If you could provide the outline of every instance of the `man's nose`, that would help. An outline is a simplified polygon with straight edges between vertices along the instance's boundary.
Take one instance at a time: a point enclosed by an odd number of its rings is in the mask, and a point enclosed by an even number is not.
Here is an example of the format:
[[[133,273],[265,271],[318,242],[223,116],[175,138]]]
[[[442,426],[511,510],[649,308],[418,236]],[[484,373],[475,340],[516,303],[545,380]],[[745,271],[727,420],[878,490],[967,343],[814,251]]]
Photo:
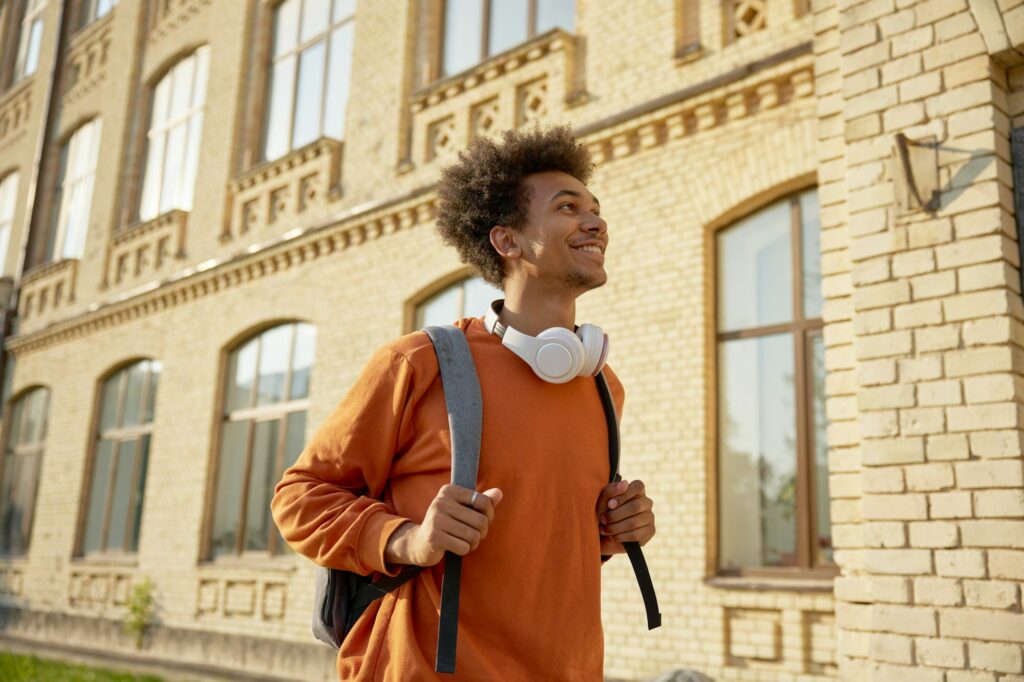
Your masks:
[[[583,229],[588,232],[599,235],[604,234],[607,230],[607,224],[605,220],[599,216],[592,213],[588,214],[590,216],[584,224]]]

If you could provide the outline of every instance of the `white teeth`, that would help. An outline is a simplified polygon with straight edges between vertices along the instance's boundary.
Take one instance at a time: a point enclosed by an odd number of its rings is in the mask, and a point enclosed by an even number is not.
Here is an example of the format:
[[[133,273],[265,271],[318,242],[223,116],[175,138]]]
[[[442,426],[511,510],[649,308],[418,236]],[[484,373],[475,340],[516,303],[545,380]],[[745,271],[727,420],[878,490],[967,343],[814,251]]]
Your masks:
[[[587,246],[576,247],[580,250],[593,253],[601,254],[602,252],[598,246],[594,245],[585,245]]]

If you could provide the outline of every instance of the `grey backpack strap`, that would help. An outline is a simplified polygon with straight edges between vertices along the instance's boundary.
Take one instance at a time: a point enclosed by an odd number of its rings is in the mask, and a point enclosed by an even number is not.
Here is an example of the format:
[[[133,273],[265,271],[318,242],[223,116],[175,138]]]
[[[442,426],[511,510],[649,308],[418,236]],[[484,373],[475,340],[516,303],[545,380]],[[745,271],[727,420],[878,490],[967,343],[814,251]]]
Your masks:
[[[434,345],[438,361],[449,420],[449,428],[452,447],[452,484],[475,491],[478,470],[482,428],[482,400],[479,382],[468,343],[463,332],[454,326],[431,326],[424,329]],[[435,671],[441,673],[454,673],[456,656],[458,609],[462,557],[449,552],[445,554]]]

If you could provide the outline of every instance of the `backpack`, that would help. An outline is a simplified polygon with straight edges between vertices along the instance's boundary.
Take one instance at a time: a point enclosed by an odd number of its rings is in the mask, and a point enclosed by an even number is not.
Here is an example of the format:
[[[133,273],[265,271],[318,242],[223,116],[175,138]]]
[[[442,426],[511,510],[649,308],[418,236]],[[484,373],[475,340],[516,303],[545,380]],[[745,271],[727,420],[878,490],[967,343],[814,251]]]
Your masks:
[[[452,483],[473,490],[476,486],[482,425],[482,401],[478,379],[470,350],[463,331],[453,326],[428,326],[424,329],[435,348],[448,412],[452,446]],[[424,567],[405,566],[398,574],[377,579],[342,570],[320,567],[316,568],[314,607],[312,630],[317,639],[337,649],[361,615],[372,602],[393,591],[419,573]],[[445,554],[435,672],[454,673],[457,632],[458,604],[462,557],[449,552]],[[648,630],[662,625],[653,584],[641,548],[637,542],[625,542],[624,546],[637,578],[646,609]],[[604,375],[599,373],[595,378],[605,415],[608,432],[611,482],[618,482],[619,440],[615,408]]]

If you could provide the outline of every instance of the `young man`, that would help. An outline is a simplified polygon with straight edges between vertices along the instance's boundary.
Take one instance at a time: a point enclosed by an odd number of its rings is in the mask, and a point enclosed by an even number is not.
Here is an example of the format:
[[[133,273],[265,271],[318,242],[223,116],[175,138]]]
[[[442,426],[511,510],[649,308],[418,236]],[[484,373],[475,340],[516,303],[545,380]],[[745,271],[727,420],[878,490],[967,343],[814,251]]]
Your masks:
[[[510,329],[534,338],[549,329],[575,330],[575,299],[606,282],[604,260],[609,236],[596,199],[586,188],[593,166],[586,149],[566,128],[505,133],[502,143],[477,139],[441,177],[438,226],[443,238],[488,281],[503,288],[506,297],[489,319],[467,318],[456,323],[467,336],[480,380],[483,402],[483,426],[477,492],[449,485],[451,455],[446,407],[434,348],[423,332],[406,335],[378,349],[351,390],[278,484],[272,506],[276,523],[290,546],[322,565],[362,573],[397,574],[404,564],[431,567],[369,607],[343,643],[337,662],[341,680],[433,680],[444,552],[463,555],[456,680],[600,680],[603,676],[603,640],[600,605],[601,557],[623,552],[622,541],[648,542],[655,532],[652,504],[641,481],[610,484],[606,423],[595,381],[589,374],[545,381],[497,335]],[[620,413],[624,392],[613,372],[603,369]],[[588,360],[591,374],[601,358]]]

